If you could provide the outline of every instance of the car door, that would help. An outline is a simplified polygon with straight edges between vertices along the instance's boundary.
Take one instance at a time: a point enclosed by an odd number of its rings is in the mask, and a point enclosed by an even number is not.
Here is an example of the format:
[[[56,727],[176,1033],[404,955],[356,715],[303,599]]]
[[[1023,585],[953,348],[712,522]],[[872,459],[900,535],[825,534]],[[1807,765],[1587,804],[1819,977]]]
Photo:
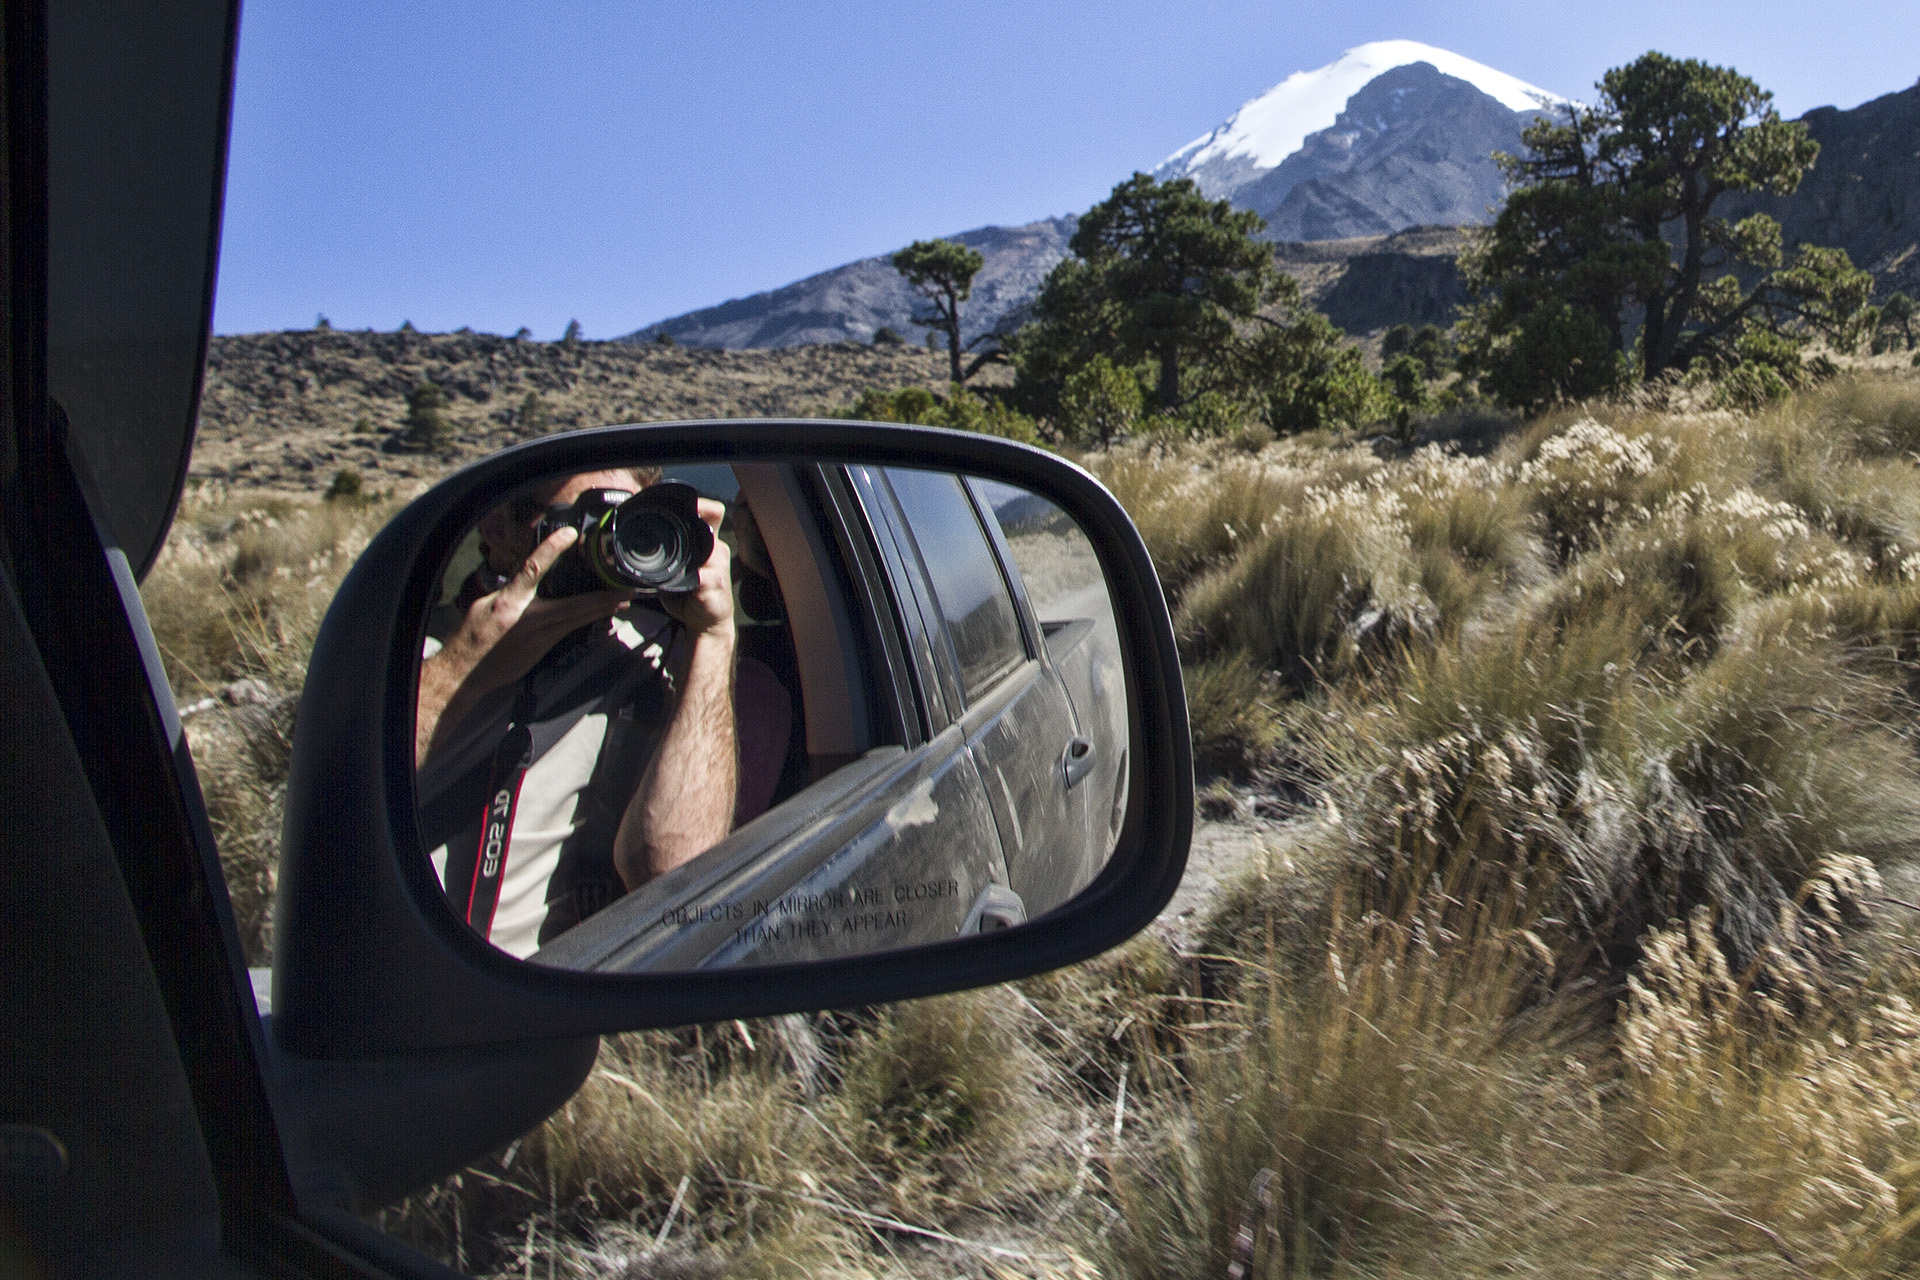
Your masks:
[[[941,674],[940,689],[950,712],[963,726],[1005,849],[1010,886],[1025,916],[1038,915],[1068,900],[1097,869],[1096,851],[1089,847],[1084,816],[1076,811],[1078,785],[1091,762],[1092,743],[1080,734],[1074,709],[1029,616],[1020,608],[1006,566],[967,482],[950,474],[904,468],[865,468],[860,476],[862,497],[893,526]]]
[[[1105,865],[1123,824],[1128,794],[1129,733],[1126,684],[1118,625],[1109,588],[1095,552],[1084,531],[1053,504],[1026,489],[972,477],[967,481],[1012,588],[1032,644],[1062,682],[1073,712],[1078,741],[1070,748],[1067,798],[1071,820],[1081,835],[1075,892]]]

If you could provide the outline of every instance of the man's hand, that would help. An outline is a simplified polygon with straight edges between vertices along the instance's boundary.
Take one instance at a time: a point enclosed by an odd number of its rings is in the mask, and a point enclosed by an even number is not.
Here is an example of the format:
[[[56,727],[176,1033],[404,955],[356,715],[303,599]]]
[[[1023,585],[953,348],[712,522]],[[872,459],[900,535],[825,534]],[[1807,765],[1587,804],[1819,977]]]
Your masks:
[[[724,633],[731,638],[734,628],[730,548],[719,538],[719,529],[725,514],[725,506],[717,501],[701,497],[697,505],[698,513],[715,533],[713,551],[698,571],[698,584],[693,591],[680,595],[661,595],[661,607],[683,625],[691,638],[710,632]]]
[[[579,537],[575,529],[565,526],[540,543],[506,584],[473,602],[459,627],[438,652],[422,662],[416,717],[416,766],[433,748],[440,725],[454,726],[486,694],[520,680],[565,636],[580,627],[609,618],[627,607],[632,594],[615,589],[551,600],[537,595],[538,584],[557,559]]]

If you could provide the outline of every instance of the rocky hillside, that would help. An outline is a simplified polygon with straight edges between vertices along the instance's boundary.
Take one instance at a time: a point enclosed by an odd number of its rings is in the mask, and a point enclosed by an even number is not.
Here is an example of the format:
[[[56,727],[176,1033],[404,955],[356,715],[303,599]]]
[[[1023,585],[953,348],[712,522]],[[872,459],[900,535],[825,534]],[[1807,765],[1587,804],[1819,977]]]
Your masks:
[[[1417,227],[1391,235],[1275,245],[1277,265],[1299,282],[1305,299],[1351,335],[1374,333],[1400,323],[1450,325],[1469,298],[1456,264],[1469,232],[1455,226]]]
[[[436,335],[312,330],[212,338],[191,472],[194,479],[299,491],[324,488],[341,468],[356,471],[369,486],[395,487],[430,479],[467,460],[548,431],[626,422],[730,416],[813,416],[849,403],[867,386],[944,385],[946,359],[916,347],[879,347],[845,344],[760,351],[730,351],[616,342],[545,343],[470,333]],[[395,450],[407,393],[428,379],[447,390],[453,439],[445,453],[426,455]]]
[[[1785,242],[1836,245],[1845,248],[1856,265],[1869,269],[1876,275],[1876,296],[1883,299],[1895,290],[1920,295],[1920,83],[1908,89],[1874,99],[1851,110],[1820,107],[1800,117],[1822,148],[1817,162],[1792,197],[1750,197],[1728,201],[1729,217],[1753,210],[1767,211],[1781,221]]]
[[[868,342],[881,327],[891,328],[913,342],[921,342],[926,331],[912,325],[911,316],[924,308],[890,264],[888,255],[878,255],[833,269],[783,287],[655,323],[628,336],[627,341],[650,341],[663,332],[683,344],[731,348],[780,348],[847,341]],[[985,260],[962,311],[966,338],[994,330],[1010,313],[1032,301],[1048,271],[1065,256],[1077,219],[1071,216],[1046,219],[1019,227],[985,227],[948,237],[980,252]]]

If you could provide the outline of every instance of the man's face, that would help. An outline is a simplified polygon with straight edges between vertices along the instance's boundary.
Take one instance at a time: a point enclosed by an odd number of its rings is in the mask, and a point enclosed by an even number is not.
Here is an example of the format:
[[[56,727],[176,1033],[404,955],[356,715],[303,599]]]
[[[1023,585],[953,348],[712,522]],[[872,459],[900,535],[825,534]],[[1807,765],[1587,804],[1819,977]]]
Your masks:
[[[509,575],[518,571],[537,545],[535,530],[545,512],[551,508],[569,506],[582,494],[592,490],[615,490],[631,494],[638,492],[641,486],[630,470],[607,470],[575,474],[553,485],[534,490],[524,497],[490,510],[481,520],[480,527],[489,566],[496,574]]]

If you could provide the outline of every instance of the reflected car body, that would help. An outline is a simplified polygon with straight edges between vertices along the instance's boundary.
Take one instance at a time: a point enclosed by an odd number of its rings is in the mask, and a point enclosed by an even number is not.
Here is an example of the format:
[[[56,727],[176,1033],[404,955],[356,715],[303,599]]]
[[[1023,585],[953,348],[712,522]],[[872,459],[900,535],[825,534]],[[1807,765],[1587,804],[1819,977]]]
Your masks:
[[[900,468],[761,465],[735,467],[739,499],[750,505],[779,584],[779,604],[741,627],[741,649],[787,681],[798,715],[789,775],[772,808],[705,854],[641,887],[534,954],[537,964],[625,973],[787,962],[893,949],[1013,925],[1063,904],[1094,879],[1114,846],[1126,801],[1126,696],[1110,605],[1093,556],[1084,555],[1077,590],[1061,590],[1054,572],[1038,602],[1021,564],[1046,572],[1049,544],[1072,549],[1078,530],[1048,503],[1013,487]]]

